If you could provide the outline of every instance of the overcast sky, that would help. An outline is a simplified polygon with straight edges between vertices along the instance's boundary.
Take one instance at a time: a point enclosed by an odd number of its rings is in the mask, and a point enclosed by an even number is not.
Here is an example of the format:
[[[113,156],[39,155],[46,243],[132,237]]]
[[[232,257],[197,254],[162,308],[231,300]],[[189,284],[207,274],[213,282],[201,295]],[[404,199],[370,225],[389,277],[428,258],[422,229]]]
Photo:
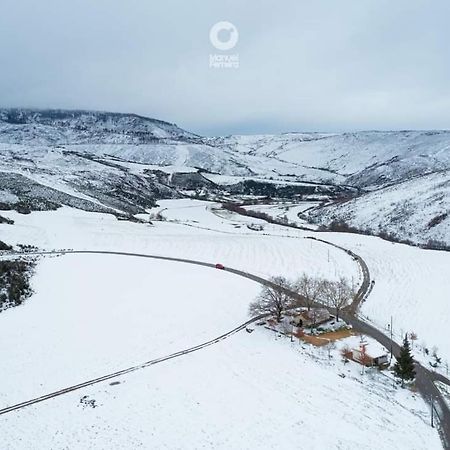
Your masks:
[[[173,122],[186,129],[203,134],[261,133],[309,130],[329,131],[367,129],[450,128],[450,26],[450,2],[446,0],[274,0],[230,1],[202,0],[1,0],[0,29],[0,106],[71,108],[95,109],[137,113]],[[239,34],[238,44],[232,50],[222,51],[215,49],[209,39],[210,28],[218,21],[229,21],[235,25]],[[239,68],[227,69],[209,68],[209,57],[214,54],[239,55]],[[228,37],[223,31],[218,38],[225,43]]]

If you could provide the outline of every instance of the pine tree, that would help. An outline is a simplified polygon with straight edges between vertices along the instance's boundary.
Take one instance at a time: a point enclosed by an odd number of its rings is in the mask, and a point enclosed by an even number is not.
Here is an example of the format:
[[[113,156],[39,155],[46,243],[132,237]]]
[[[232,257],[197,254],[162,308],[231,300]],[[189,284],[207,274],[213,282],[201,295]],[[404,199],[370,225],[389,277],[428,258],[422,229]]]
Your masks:
[[[404,382],[415,378],[414,360],[411,354],[409,342],[406,334],[401,348],[399,356],[395,365],[394,366],[394,370],[395,376],[402,379],[402,387],[404,387]]]

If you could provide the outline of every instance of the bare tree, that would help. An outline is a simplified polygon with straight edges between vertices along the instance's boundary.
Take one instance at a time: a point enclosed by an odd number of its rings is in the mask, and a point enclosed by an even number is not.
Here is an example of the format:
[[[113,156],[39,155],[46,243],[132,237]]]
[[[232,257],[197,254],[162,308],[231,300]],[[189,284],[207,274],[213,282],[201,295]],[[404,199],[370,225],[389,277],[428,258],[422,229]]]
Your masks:
[[[362,372],[360,373],[364,374],[365,372],[365,368],[368,366],[372,366],[373,364],[373,359],[367,354],[365,345],[362,345],[361,348],[360,354],[358,358],[359,361],[362,366]]]
[[[343,359],[344,363],[347,363],[352,357],[352,352],[351,348],[347,345],[345,345],[342,349],[341,347],[340,353]]]
[[[314,304],[319,302],[324,286],[324,282],[322,279],[310,277],[305,273],[294,283],[293,287],[296,293],[298,293],[303,299],[298,299],[297,303],[301,306],[306,306],[309,311]]]
[[[292,288],[291,285],[286,278],[279,276],[280,277],[275,277],[270,280],[271,284],[263,287],[261,292],[256,300],[250,304],[249,311],[251,315],[269,314],[275,317],[278,322],[280,323],[283,312],[287,310],[292,304],[292,299],[290,293]]]
[[[412,350],[414,348],[414,344],[418,339],[418,334],[413,331],[414,332],[410,332],[409,337],[411,341],[411,346]]]
[[[331,340],[330,339],[326,345],[327,352],[329,360],[332,356],[331,353],[335,348],[336,350],[337,345],[336,345],[335,341]]]
[[[354,297],[355,293],[346,279],[342,277],[338,282],[330,281],[323,281],[323,293],[325,302],[327,305],[335,310],[336,318],[337,322],[339,319],[339,315],[341,311],[346,305],[350,304]]]

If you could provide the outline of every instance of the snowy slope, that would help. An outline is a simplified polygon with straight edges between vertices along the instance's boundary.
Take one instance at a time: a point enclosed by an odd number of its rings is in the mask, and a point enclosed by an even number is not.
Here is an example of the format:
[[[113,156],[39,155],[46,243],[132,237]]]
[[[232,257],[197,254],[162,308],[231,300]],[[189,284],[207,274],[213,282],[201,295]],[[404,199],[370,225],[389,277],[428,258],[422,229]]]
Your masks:
[[[345,176],[348,183],[365,187],[379,186],[404,180],[410,176],[419,175],[445,169],[450,167],[450,131],[445,131],[370,131],[366,132],[345,133],[331,135],[301,134],[288,134],[277,137],[267,136],[255,136],[242,140],[237,138],[236,143],[228,141],[229,145],[242,152],[246,147],[252,153],[260,155],[269,155],[278,159],[296,164],[324,169]]]
[[[176,192],[158,182],[151,174],[138,173],[131,169],[85,153],[76,153],[57,148],[34,146],[0,144],[0,203],[6,204],[2,209],[34,210],[55,209],[63,204],[91,211],[124,211],[130,213],[142,212],[147,208],[153,206],[157,198],[169,198],[177,196]]]
[[[131,114],[89,111],[11,109],[0,109],[0,141],[6,143],[22,143],[48,145],[111,143],[124,143],[137,144],[162,140],[177,140],[185,142],[195,142],[200,137],[183,130],[172,124],[162,121]]]
[[[153,226],[116,220],[113,216],[64,208],[54,211],[34,212],[25,216],[14,212],[2,212],[3,216],[14,219],[15,225],[0,224],[0,239],[11,244],[28,243],[45,249],[64,248],[125,251],[194,259],[212,263],[218,262],[265,277],[281,275],[294,279],[304,272],[333,280],[343,276],[355,283],[362,282],[358,265],[343,251],[303,237],[317,235],[297,230],[267,224],[262,232],[249,230],[246,225],[257,220],[228,213],[220,215],[204,202],[188,200],[167,200],[162,203],[163,215],[174,222],[155,222]],[[450,348],[446,323],[450,320],[448,272],[450,253],[426,250],[388,242],[375,237],[342,233],[321,233],[319,237],[351,249],[367,261],[371,276],[377,282],[368,300],[363,306],[363,312],[383,328],[394,314],[395,330],[416,331],[430,348],[436,344],[444,354],[444,358],[450,362]]]
[[[416,243],[423,243],[433,239],[450,244],[449,218],[444,216],[441,223],[433,225],[433,221],[449,212],[450,131],[404,131],[396,132],[370,131],[338,134],[292,133],[275,136],[240,136],[225,138],[219,142],[245,155],[270,157],[277,162],[283,161],[321,173],[332,173],[334,181],[360,187],[370,192],[346,203],[316,210],[314,218],[325,224],[334,219],[347,221],[353,226],[375,232],[387,232]]]
[[[99,155],[112,155],[128,161],[165,166],[170,165],[196,167],[215,172],[233,175],[248,175],[254,172],[245,158],[241,160],[239,156],[226,149],[211,145],[211,141],[183,130],[173,124],[132,114],[124,114],[104,112],[52,110],[0,109],[0,143],[14,145],[62,147],[67,150]],[[286,166],[285,173],[291,171],[292,164],[281,163],[280,166]],[[266,173],[270,168],[264,167],[262,172]]]
[[[419,177],[371,192],[344,203],[340,203],[313,210],[310,215],[317,223],[328,224],[334,220],[341,220],[361,230],[367,230],[373,233],[387,232],[401,239],[423,244],[431,240],[440,241],[450,247],[450,170]]]
[[[410,391],[393,388],[391,380],[376,371],[361,376],[359,366],[343,365],[337,349],[330,360],[325,352],[280,339],[270,331],[257,329],[251,334],[243,332],[206,350],[117,379],[118,385],[104,383],[3,416],[0,425],[4,449],[61,448],[204,448],[298,448],[301,435],[302,445],[313,449],[332,448],[353,449],[368,448],[439,449],[438,435],[430,426],[426,404]],[[3,375],[4,386],[0,398],[5,405],[70,384],[133,363],[138,363],[213,338],[247,318],[247,306],[259,289],[256,284],[223,271],[180,264],[114,256],[68,255],[40,260],[33,283],[36,293],[23,306],[0,314],[0,354],[8,370]],[[359,279],[358,265],[343,251],[305,238],[309,233],[268,226],[261,235],[240,226],[241,216],[220,217],[204,202],[180,200],[163,202],[164,213],[170,221],[150,225],[116,221],[112,216],[66,208],[23,215],[11,211],[4,214],[16,221],[14,225],[0,225],[0,236],[10,243],[27,242],[46,248],[65,247],[134,251],[220,262],[265,276],[283,274],[293,278],[303,272],[334,279],[342,275]],[[397,329],[415,329],[430,346],[445,335],[445,327],[430,327],[435,314],[431,306],[422,305],[414,293],[422,297],[427,279],[439,284],[439,278],[430,278],[436,265],[442,267],[439,277],[445,277],[445,256],[435,260],[436,252],[427,252],[427,272],[413,262],[425,251],[387,243],[379,246],[374,238],[326,234],[326,238],[351,247],[366,258],[377,282],[366,310],[382,323],[392,309]],[[446,293],[437,290],[430,299],[436,307],[447,300]],[[97,403],[96,409],[79,401],[86,395]],[[449,312],[444,309],[439,323],[444,323]],[[409,273],[401,286],[397,278]],[[448,346],[441,346],[447,358]]]
[[[393,317],[394,338],[401,343],[405,333],[414,331],[418,336],[418,343],[429,349],[436,347],[445,364],[450,362],[450,344],[448,328],[450,317],[450,310],[448,300],[450,296],[450,285],[448,281],[450,262],[450,253],[416,248],[402,244],[386,242],[377,237],[340,233],[323,233],[324,238],[350,249],[362,256],[368,265],[372,278],[376,282],[369,297],[362,305],[362,316],[386,332],[386,328]]]
[[[183,130],[173,124],[132,114],[80,111],[2,109],[0,113],[0,186],[0,203],[11,203],[1,199],[17,197],[15,207],[32,204],[38,209],[53,208],[62,204],[97,211],[114,210],[129,213],[140,213],[154,205],[157,199],[178,197],[181,186],[173,186],[150,171],[160,170],[170,172],[193,173],[198,170],[210,172],[209,179],[221,185],[234,184],[237,188],[232,193],[243,193],[249,188],[241,183],[246,180],[292,185],[300,182],[339,185],[337,191],[333,186],[330,191],[353,195],[358,191],[342,186],[356,186],[363,195],[346,204],[316,212],[316,220],[320,215],[325,224],[332,217],[347,221],[360,228],[391,233],[419,244],[431,239],[448,243],[450,239],[445,216],[439,224],[428,226],[448,211],[448,175],[450,168],[450,131],[377,131],[346,133],[288,133],[277,135],[237,136],[204,138]]]

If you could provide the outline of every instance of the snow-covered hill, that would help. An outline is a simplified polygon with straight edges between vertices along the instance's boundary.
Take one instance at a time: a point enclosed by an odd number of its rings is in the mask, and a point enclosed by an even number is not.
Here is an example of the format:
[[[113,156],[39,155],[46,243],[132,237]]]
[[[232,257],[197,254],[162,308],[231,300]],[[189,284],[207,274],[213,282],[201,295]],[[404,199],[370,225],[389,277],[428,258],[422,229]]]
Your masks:
[[[353,227],[376,234],[388,233],[398,238],[421,244],[430,244],[435,247],[439,246],[437,240],[449,247],[450,243],[450,169],[411,179],[407,181],[374,191],[343,203],[336,203],[320,208],[311,211],[310,215],[317,222],[325,225],[335,221],[343,221]]]
[[[90,210],[117,210],[129,213],[142,212],[152,206],[157,199],[177,197],[182,186],[171,186],[166,178],[155,175],[159,170],[170,174],[206,171],[213,175],[209,178],[226,190],[226,185],[245,186],[244,181],[253,180],[260,184],[270,182],[285,185],[308,183],[328,184],[342,186],[354,186],[353,194],[361,194],[350,202],[315,211],[314,218],[324,223],[333,218],[346,221],[359,228],[389,232],[401,238],[420,243],[432,239],[449,243],[448,190],[450,163],[450,131],[422,131],[333,133],[289,133],[277,135],[238,136],[205,138],[181,129],[173,124],[132,114],[79,111],[13,109],[0,109],[0,203],[22,207],[31,203],[33,209],[49,209],[64,204]],[[353,192],[342,187],[341,191],[347,196]],[[339,192],[339,188],[332,187],[331,192]],[[228,192],[243,192],[237,188]]]
[[[12,109],[0,109],[0,141],[4,143],[22,143],[49,145],[112,143],[118,143],[138,144],[166,140],[172,140],[186,142],[199,142],[200,137],[181,129],[174,124],[133,114],[87,111]]]
[[[156,199],[177,197],[177,193],[161,183],[151,174],[144,174],[145,167],[140,171],[85,153],[78,153],[51,147],[0,144],[0,209],[14,209],[21,211],[55,209],[63,204],[90,211],[138,213],[153,205]]]
[[[222,143],[238,152],[268,156],[294,164],[321,169],[339,174],[344,177],[347,183],[367,188],[371,188],[402,181],[410,177],[420,175],[450,168],[450,131],[370,131],[362,132],[334,134],[300,133],[290,133],[277,136],[239,136],[222,139]]]
[[[76,447],[119,448],[135,447],[156,448],[190,447],[195,448],[299,448],[299,438],[306,448],[373,449],[377,448],[440,449],[437,431],[430,427],[428,406],[417,394],[393,384],[388,372],[369,369],[364,375],[356,363],[343,363],[339,351],[343,342],[328,356],[326,351],[278,335],[260,326],[250,333],[243,331],[204,350],[59,397],[2,416],[0,427],[6,448],[36,448],[36,441],[46,448]],[[70,255],[40,258],[33,283],[35,294],[21,307],[0,314],[1,356],[5,366],[1,404],[5,406],[197,344],[217,336],[247,319],[247,306],[259,292],[259,285],[226,272],[197,266],[114,255]],[[136,252],[212,261],[267,277],[280,274],[296,279],[302,272],[335,280],[343,274],[360,282],[359,266],[345,251],[305,238],[308,233],[267,226],[263,233],[248,230],[242,216],[219,217],[209,203],[179,200],[161,203],[168,221],[156,222],[154,226],[117,221],[109,215],[62,208],[55,212],[5,213],[16,225],[5,225],[6,240],[11,243],[28,242],[43,248],[74,248]],[[367,258],[377,284],[363,308],[381,324],[394,312],[395,330],[415,330],[428,346],[439,345],[439,354],[446,360],[449,349],[445,337],[446,305],[445,264],[450,255],[380,242],[375,238],[329,234],[326,239],[353,249]],[[428,282],[439,287],[425,303],[423,296],[429,294]]]
[[[217,142],[247,156],[269,157],[278,163],[285,162],[322,173],[333,173],[335,182],[356,186],[364,190],[362,194],[348,202],[315,209],[311,216],[320,223],[327,224],[334,220],[344,221],[354,227],[376,233],[388,233],[398,238],[422,244],[434,240],[450,245],[450,131],[406,131],[392,132],[370,131],[338,134],[292,133],[275,136],[233,136],[221,139]]]

